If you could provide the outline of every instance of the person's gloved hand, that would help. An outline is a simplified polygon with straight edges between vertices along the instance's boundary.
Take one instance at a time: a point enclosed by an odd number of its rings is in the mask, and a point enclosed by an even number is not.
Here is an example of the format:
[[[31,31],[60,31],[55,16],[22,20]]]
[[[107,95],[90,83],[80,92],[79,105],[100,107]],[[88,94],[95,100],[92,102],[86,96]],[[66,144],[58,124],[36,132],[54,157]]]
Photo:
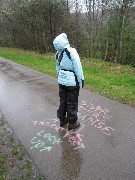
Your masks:
[[[84,80],[82,80],[82,88],[84,88]]]

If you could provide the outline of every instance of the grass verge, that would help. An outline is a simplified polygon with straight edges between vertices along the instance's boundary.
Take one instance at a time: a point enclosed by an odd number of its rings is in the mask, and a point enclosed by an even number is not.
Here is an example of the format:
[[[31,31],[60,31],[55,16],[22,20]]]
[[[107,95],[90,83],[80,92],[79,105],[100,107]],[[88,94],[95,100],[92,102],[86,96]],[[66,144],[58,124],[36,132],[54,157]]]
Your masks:
[[[42,176],[41,175],[38,169],[34,164],[23,147],[15,136],[11,128],[9,127],[1,113],[0,111],[0,180],[11,180],[9,179],[16,180],[27,180],[31,179],[40,180],[44,180],[46,179]]]
[[[130,66],[107,62],[97,59],[86,59],[82,58],[81,60],[83,67],[85,79],[85,87],[90,90],[98,93],[109,98],[114,99],[122,103],[128,104],[129,105],[133,107],[135,107],[135,69]],[[0,56],[11,60],[15,62],[26,66],[33,69],[44,73],[54,77],[58,77],[57,76],[55,68],[55,64],[54,55],[50,54],[44,55],[31,51],[26,51],[18,49],[0,48]]]

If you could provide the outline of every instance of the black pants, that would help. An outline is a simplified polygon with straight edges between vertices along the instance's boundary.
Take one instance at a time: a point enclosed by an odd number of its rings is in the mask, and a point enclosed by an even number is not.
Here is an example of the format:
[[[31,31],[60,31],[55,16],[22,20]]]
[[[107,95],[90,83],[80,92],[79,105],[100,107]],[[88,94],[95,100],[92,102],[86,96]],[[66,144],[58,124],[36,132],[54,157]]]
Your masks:
[[[75,123],[77,121],[78,117],[77,118],[78,106],[78,101],[79,91],[79,87],[75,86],[69,86],[59,85],[59,91],[60,103],[59,108],[57,112],[57,117],[61,120],[59,121],[64,121],[66,116],[67,116],[67,120],[71,123]]]

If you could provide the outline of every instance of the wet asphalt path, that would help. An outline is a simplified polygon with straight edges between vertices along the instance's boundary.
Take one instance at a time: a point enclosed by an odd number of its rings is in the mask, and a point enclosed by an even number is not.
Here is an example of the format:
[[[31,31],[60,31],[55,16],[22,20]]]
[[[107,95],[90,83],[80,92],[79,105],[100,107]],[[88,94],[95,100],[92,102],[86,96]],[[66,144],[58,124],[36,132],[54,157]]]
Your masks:
[[[7,60],[0,58],[0,109],[4,115],[9,124],[14,130],[14,131],[21,142],[25,147],[31,157],[38,166],[42,173],[46,178],[46,180],[135,180],[135,109],[90,92],[84,89],[80,91],[79,102],[79,111],[78,115],[81,123],[81,127],[75,131],[69,131],[65,128],[59,128],[59,122],[56,116],[56,112],[59,104],[58,93],[58,87],[56,79],[30,69]]]

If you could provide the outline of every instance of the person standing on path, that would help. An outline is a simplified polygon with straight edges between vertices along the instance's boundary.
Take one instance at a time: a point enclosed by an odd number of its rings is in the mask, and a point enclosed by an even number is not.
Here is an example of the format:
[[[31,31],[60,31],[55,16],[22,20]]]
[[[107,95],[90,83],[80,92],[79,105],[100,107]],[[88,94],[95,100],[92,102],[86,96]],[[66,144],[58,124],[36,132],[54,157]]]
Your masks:
[[[82,67],[79,56],[75,48],[70,47],[70,45],[66,34],[62,33],[55,38],[53,42],[54,47],[57,52],[56,53],[56,68],[58,75],[59,91],[60,103],[59,108],[57,111],[57,116],[60,120],[60,127],[62,127],[68,124],[68,130],[71,130],[79,127],[80,123],[76,120],[78,119],[77,115],[78,109],[78,102],[79,92],[80,88],[83,88],[84,84],[84,77]]]

